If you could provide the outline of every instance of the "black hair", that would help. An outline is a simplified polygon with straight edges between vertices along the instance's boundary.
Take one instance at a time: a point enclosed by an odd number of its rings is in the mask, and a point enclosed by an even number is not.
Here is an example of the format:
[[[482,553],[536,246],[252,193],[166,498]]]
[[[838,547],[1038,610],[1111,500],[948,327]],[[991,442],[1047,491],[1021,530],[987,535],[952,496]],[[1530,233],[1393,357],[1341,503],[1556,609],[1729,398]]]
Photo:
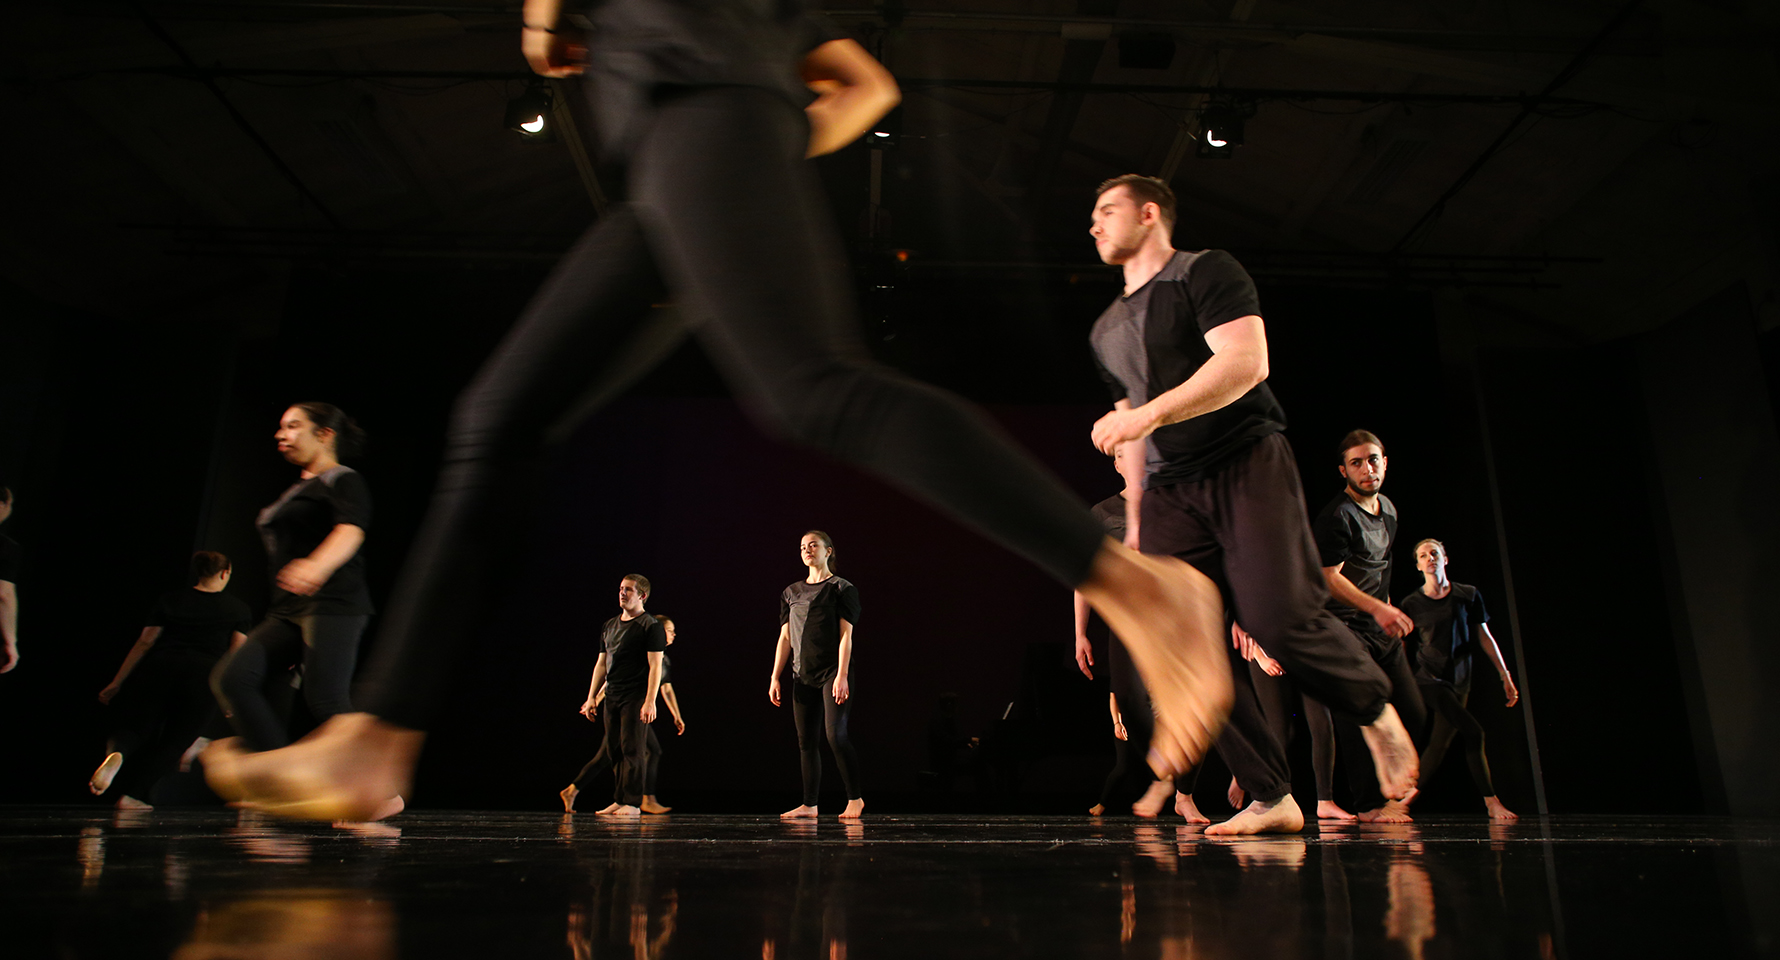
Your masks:
[[[1385,449],[1381,440],[1372,432],[1362,429],[1356,429],[1349,432],[1343,439],[1337,451],[1337,463],[1345,464],[1347,451],[1355,447],[1370,444],[1378,447],[1382,456]]]
[[[232,570],[232,564],[228,557],[220,552],[208,551],[199,551],[192,555],[189,567],[189,577],[193,586],[224,571]]]
[[[366,440],[366,433],[352,418],[339,408],[331,404],[311,401],[292,405],[304,412],[318,431],[324,429],[333,431],[335,435],[335,456],[342,460],[362,454]]]

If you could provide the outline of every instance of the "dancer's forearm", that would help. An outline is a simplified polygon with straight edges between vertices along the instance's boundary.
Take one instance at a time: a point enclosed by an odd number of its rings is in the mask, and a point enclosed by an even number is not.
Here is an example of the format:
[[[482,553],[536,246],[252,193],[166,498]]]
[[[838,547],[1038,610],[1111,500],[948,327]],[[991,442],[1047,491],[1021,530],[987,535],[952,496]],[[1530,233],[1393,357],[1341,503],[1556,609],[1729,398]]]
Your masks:
[[[162,631],[161,626],[145,626],[124,659],[109,687],[121,687],[143,657],[151,650]]]
[[[818,93],[818,98],[806,108],[811,130],[807,156],[813,157],[835,152],[867,133],[873,125],[901,101],[900,91],[890,73],[855,41],[843,39],[824,43],[808,54],[801,65],[802,80]]]

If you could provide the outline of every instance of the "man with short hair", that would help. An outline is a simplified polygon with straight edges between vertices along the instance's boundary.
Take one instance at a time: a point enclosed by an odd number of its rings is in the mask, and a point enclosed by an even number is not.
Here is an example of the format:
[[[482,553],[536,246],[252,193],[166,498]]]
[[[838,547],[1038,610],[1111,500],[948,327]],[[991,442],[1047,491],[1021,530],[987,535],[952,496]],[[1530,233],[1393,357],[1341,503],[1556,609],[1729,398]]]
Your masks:
[[[646,783],[648,726],[654,721],[666,641],[665,630],[657,619],[645,612],[644,605],[650,592],[650,582],[638,573],[624,576],[619,589],[620,614],[605,623],[602,633],[602,650],[592,673],[587,698],[580,711],[591,720],[601,707],[607,754],[618,762],[613,803],[597,813],[624,819],[639,819]],[[606,687],[602,705],[598,700],[602,685]]]
[[[1225,251],[1178,252],[1170,241],[1176,205],[1170,187],[1155,178],[1126,175],[1101,184],[1090,232],[1103,261],[1123,267],[1125,290],[1095,323],[1090,341],[1116,407],[1093,426],[1092,442],[1109,456],[1122,447],[1137,455],[1120,458],[1139,494],[1128,498],[1128,525],[1145,552],[1175,555],[1216,582],[1235,620],[1310,693],[1361,724],[1382,783],[1393,798],[1410,794],[1418,773],[1414,744],[1387,699],[1388,681],[1350,632],[1324,608],[1327,596],[1281,408],[1265,382],[1269,373],[1266,333],[1252,279]],[[1255,802],[1207,834],[1294,832],[1302,828],[1303,816],[1290,795],[1290,773],[1283,750],[1264,719],[1245,665],[1237,663],[1235,708],[1217,747]]]
[[[0,532],[0,673],[7,673],[16,667],[19,661],[18,640],[18,622],[19,604],[17,585],[22,558],[22,550],[19,544]],[[0,525],[11,516],[14,504],[13,493],[9,487],[0,484]]]
[[[1319,513],[1313,525],[1323,573],[1331,595],[1327,608],[1356,635],[1391,682],[1390,701],[1407,727],[1419,737],[1425,733],[1426,711],[1402,641],[1415,627],[1410,618],[1389,601],[1391,585],[1391,549],[1399,523],[1395,506],[1381,491],[1388,465],[1381,439],[1369,431],[1360,428],[1347,433],[1338,446],[1338,469],[1345,486]],[[1349,763],[1348,775],[1358,819],[1370,822],[1409,822],[1407,804],[1382,795],[1371,772],[1362,764]],[[1360,744],[1354,726],[1344,721],[1337,724],[1339,740],[1350,757]]]

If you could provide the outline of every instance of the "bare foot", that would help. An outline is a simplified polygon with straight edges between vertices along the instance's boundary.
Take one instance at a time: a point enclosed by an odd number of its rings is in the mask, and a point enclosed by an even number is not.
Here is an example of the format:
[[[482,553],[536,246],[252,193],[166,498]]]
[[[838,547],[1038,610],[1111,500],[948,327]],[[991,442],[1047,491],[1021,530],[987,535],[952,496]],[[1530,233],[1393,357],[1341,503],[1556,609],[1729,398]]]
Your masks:
[[[1189,823],[1198,824],[1210,824],[1211,820],[1199,811],[1191,794],[1185,793],[1177,793],[1175,801],[1175,811]]]
[[[672,808],[663,805],[658,802],[655,797],[647,795],[643,797],[640,808],[643,813],[654,815],[667,814]]]
[[[560,791],[559,795],[562,801],[565,813],[573,813],[575,805],[576,799],[580,791],[576,785],[571,783]]]
[[[209,785],[221,796],[237,804],[284,817],[300,819],[368,821],[387,806],[391,798],[410,793],[410,778],[425,734],[392,725],[366,713],[348,713],[329,718],[322,726],[290,747],[248,754],[237,737],[219,740],[204,751],[203,760]]]
[[[1104,805],[1097,803],[1089,809],[1088,813],[1092,817],[1099,817],[1104,815],[1106,809]]]
[[[640,820],[642,815],[640,807],[629,805],[619,805],[608,814],[604,814],[610,819],[617,820]]]
[[[1397,800],[1390,800],[1380,807],[1372,810],[1360,812],[1357,817],[1358,821],[1370,823],[1407,823],[1414,822],[1405,803]]]
[[[1317,805],[1317,818],[1321,820],[1344,821],[1354,821],[1358,819],[1352,814],[1345,810],[1333,801],[1319,801]]]
[[[1232,809],[1240,811],[1244,806],[1245,793],[1233,776],[1227,788],[1226,797]]]
[[[861,818],[864,810],[864,802],[862,798],[855,798],[849,800],[847,805],[843,812],[839,815],[839,819],[846,820],[857,820]]]
[[[1406,799],[1415,788],[1419,773],[1419,761],[1415,747],[1394,706],[1387,704],[1383,712],[1372,724],[1362,727],[1361,731],[1372,755],[1381,793],[1388,799]]]
[[[1490,820],[1507,821],[1517,820],[1519,816],[1508,810],[1495,796],[1489,796],[1484,799]]]
[[[89,791],[95,795],[101,795],[109,789],[116,775],[124,762],[124,756],[119,752],[110,752],[92,775],[89,782]]]
[[[1230,819],[1205,828],[1204,833],[1209,836],[1250,835],[1264,833],[1297,833],[1303,829],[1304,820],[1300,809],[1291,795],[1287,795],[1271,803],[1253,802]]]
[[[1173,779],[1159,779],[1151,782],[1142,796],[1133,804],[1132,811],[1134,815],[1145,818],[1156,818],[1166,806],[1169,797],[1173,792]]]
[[[152,805],[127,795],[118,797],[115,807],[119,810],[130,810],[145,811],[153,809]]]
[[[1107,539],[1097,555],[1088,579],[1078,589],[1124,643],[1149,691],[1157,718],[1148,762],[1160,778],[1171,778],[1192,768],[1210,748],[1228,716],[1234,696],[1224,638],[1222,602],[1215,584],[1204,574],[1176,558],[1141,555]]]
[[[608,816],[618,811],[622,805],[616,802],[614,802],[595,812],[594,816]]]
[[[813,805],[800,805],[800,806],[781,814],[781,819],[791,820],[814,819],[818,816],[818,808]]]

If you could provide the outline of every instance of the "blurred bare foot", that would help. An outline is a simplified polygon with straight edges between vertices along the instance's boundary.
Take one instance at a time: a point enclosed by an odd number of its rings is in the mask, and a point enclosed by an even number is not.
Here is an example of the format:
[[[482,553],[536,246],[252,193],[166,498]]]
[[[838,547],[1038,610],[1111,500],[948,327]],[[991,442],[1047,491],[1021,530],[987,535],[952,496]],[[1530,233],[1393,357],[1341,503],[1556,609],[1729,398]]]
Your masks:
[[[671,808],[663,805],[658,802],[655,797],[647,795],[643,797],[640,808],[643,813],[654,815],[660,815],[669,813]]]
[[[862,798],[850,799],[843,812],[839,815],[839,819],[846,820],[857,820],[861,818],[864,810],[864,802]]]
[[[1104,815],[1106,809],[1104,805],[1097,803],[1089,809],[1088,813],[1092,817],[1099,817]]]
[[[1287,795],[1271,803],[1253,802],[1230,819],[1205,828],[1204,835],[1215,836],[1250,835],[1264,833],[1297,833],[1303,829],[1304,820],[1300,809],[1291,795]]]
[[[115,805],[116,809],[121,810],[130,810],[145,811],[153,809],[152,805],[127,795],[119,797]]]
[[[1360,821],[1370,823],[1407,823],[1414,822],[1405,803],[1397,800],[1390,800],[1380,807],[1372,810],[1362,812],[1356,817]]]
[[[1145,818],[1156,818],[1164,808],[1170,795],[1174,792],[1172,779],[1159,779],[1151,782],[1146,791],[1133,805],[1132,810],[1134,815]]]
[[[1226,798],[1232,809],[1239,811],[1244,808],[1245,793],[1233,776],[1226,790]]]
[[[1317,818],[1321,820],[1344,821],[1353,821],[1357,819],[1353,814],[1346,811],[1333,801],[1319,801],[1317,805]]]
[[[412,770],[425,736],[422,732],[394,726],[364,712],[337,715],[295,744],[274,750],[248,754],[238,737],[219,740],[205,750],[203,760],[209,785],[222,797],[242,806],[283,817],[299,819],[370,821],[394,798],[409,793]]]
[[[116,775],[124,762],[124,756],[119,752],[111,752],[104,759],[92,775],[89,781],[89,791],[96,796],[106,792],[110,787]]]
[[[1518,819],[1518,815],[1510,811],[1494,796],[1484,797],[1484,800],[1490,819],[1501,821],[1510,821]]]
[[[1159,778],[1170,778],[1190,770],[1210,748],[1228,716],[1234,696],[1224,638],[1223,607],[1216,585],[1204,574],[1176,558],[1141,555],[1107,539],[1097,555],[1088,578],[1078,589],[1124,644],[1148,689],[1157,717],[1148,761]]]
[[[1199,811],[1191,794],[1185,793],[1176,793],[1175,811],[1189,823],[1200,824],[1210,824],[1211,820]]]
[[[595,812],[594,816],[608,816],[618,811],[622,805],[616,802],[614,802]]]
[[[781,819],[791,820],[814,819],[818,816],[818,807],[811,805],[800,805],[800,806],[781,814]]]
[[[604,814],[607,818],[617,820],[639,820],[643,814],[639,807],[630,805],[618,805],[616,809],[608,814]]]
[[[1410,796],[1416,785],[1419,774],[1419,760],[1415,747],[1394,706],[1387,704],[1383,712],[1372,724],[1360,728],[1372,756],[1381,793],[1386,799],[1404,799]]]
[[[559,795],[562,801],[565,813],[573,813],[575,805],[576,799],[580,791],[576,785],[571,783],[560,791]]]

